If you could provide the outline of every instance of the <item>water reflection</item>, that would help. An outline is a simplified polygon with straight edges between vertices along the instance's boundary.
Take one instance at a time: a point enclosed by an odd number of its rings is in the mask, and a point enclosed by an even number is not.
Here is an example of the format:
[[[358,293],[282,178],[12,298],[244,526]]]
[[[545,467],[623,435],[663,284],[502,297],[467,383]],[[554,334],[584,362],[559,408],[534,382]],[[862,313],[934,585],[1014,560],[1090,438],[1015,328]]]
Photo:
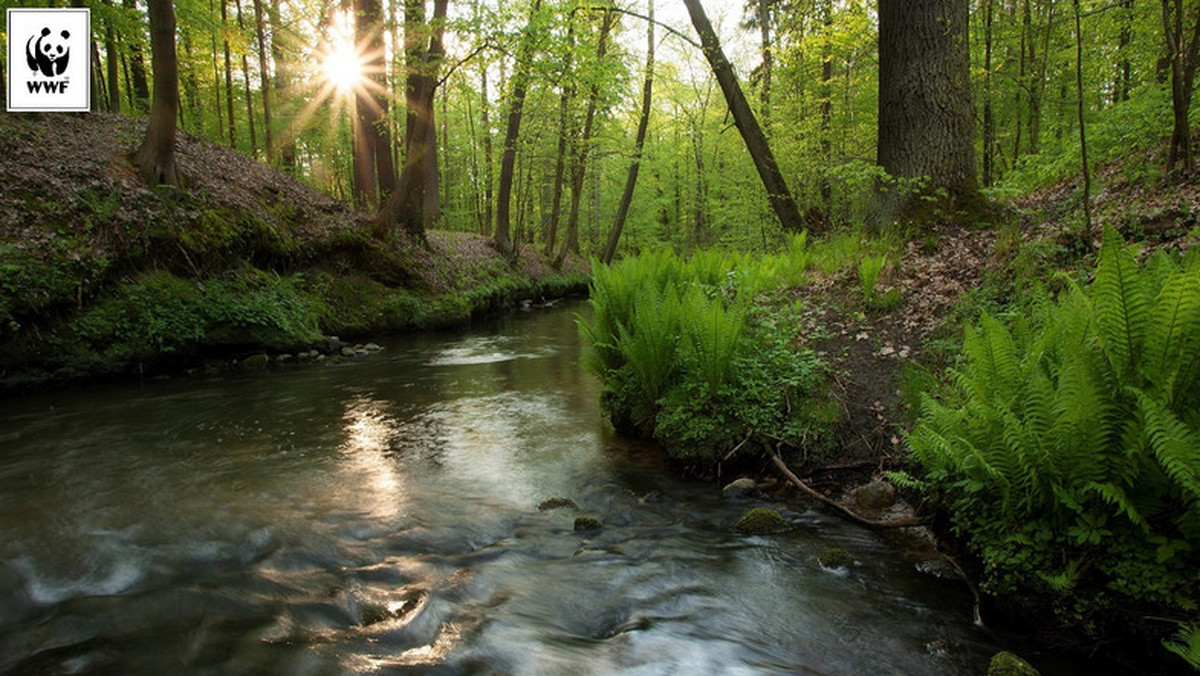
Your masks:
[[[400,426],[388,410],[389,404],[364,393],[354,396],[346,402],[343,417],[346,440],[338,449],[345,462],[345,469],[352,477],[344,485],[355,491],[354,501],[365,514],[392,522],[403,514],[405,502],[404,477],[398,470],[393,456],[399,445]]]

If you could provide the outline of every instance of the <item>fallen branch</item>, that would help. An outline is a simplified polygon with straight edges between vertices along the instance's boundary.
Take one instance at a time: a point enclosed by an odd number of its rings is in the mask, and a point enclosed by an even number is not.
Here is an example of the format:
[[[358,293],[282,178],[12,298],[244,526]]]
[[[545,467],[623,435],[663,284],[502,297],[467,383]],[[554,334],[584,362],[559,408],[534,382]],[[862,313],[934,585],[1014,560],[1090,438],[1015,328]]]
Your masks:
[[[923,525],[923,520],[915,517],[886,521],[878,521],[865,518],[855,513],[844,506],[813,489],[803,482],[798,476],[793,473],[783,460],[779,452],[779,444],[770,453],[773,462],[790,482],[803,493],[835,510],[838,514],[854,522],[867,527],[876,529],[910,527]]]

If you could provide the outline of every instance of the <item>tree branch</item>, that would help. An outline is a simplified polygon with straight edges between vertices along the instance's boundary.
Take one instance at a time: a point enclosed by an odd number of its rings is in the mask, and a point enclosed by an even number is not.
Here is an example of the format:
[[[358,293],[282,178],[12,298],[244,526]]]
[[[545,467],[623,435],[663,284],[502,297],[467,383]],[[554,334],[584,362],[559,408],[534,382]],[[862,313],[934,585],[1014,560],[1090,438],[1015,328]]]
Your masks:
[[[923,525],[923,519],[912,517],[888,521],[877,521],[864,518],[805,484],[798,476],[794,474],[782,459],[779,452],[779,443],[772,449],[768,449],[773,462],[793,485],[806,495],[826,505],[845,518],[864,526],[875,529],[910,527]]]
[[[576,7],[576,10],[581,10],[611,12],[615,12],[623,14],[652,23],[662,28],[671,34],[677,37],[698,49],[702,49],[701,44],[695,40],[671,26],[642,14],[633,11],[611,6],[602,6],[582,7]]]

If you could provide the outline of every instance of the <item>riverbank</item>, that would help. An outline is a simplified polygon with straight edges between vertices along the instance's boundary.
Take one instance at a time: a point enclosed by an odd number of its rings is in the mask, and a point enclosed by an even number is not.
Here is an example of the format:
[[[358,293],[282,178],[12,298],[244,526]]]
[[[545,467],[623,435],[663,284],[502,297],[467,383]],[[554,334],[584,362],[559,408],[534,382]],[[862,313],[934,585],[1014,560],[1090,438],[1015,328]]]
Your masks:
[[[0,244],[0,392],[82,379],[140,376],[176,371],[215,356],[292,352],[325,344],[329,334],[342,338],[459,324],[478,314],[530,300],[585,291],[588,273],[586,261],[574,257],[556,271],[537,253],[526,248],[512,265],[490,247],[486,238],[466,233],[430,231],[425,243],[398,237],[386,243],[372,237],[370,216],[227,148],[181,133],[177,145],[177,163],[186,181],[183,189],[146,188],[124,158],[141,134],[141,123],[113,115],[0,115]]]

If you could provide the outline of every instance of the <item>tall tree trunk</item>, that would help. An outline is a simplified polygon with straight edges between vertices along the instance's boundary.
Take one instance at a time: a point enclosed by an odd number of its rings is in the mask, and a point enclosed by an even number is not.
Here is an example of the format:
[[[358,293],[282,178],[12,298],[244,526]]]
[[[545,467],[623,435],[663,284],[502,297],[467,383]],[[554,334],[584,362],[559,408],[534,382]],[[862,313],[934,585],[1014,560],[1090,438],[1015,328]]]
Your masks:
[[[405,91],[406,111],[406,122],[404,144],[406,148],[411,145],[418,105],[417,92],[420,85],[419,78],[419,64],[423,49],[422,44],[425,38],[425,0],[404,0],[405,14],[404,48],[406,71]]]
[[[129,66],[131,73],[132,86],[131,93],[133,97],[132,104],[133,109],[139,112],[145,112],[149,106],[150,95],[146,72],[141,39],[140,35],[133,35],[128,38]],[[123,0],[123,6],[131,17],[136,16],[137,12],[136,0]]]
[[[961,209],[976,212],[986,209],[977,186],[969,76],[968,7],[966,0],[879,0],[879,115],[877,153],[879,164],[890,176],[900,179],[929,179],[922,196],[881,189],[873,216],[874,227],[883,228],[900,219],[928,220],[938,209],[951,213]],[[942,193],[948,199],[919,199]]]
[[[279,147],[280,165],[289,173],[295,170],[296,162],[295,132],[287,126],[290,116],[289,92],[291,85],[291,73],[289,65],[290,54],[285,54],[286,35],[281,20],[279,0],[270,0],[269,19],[271,26],[271,53],[275,66],[275,77],[274,88],[277,95],[276,102],[282,106],[281,117],[284,121]]]
[[[832,0],[823,0],[821,5],[823,33],[821,43],[821,56],[822,64],[820,93],[821,101],[819,106],[821,125],[820,143],[822,162],[819,191],[821,202],[821,220],[827,224],[832,223],[832,189],[829,172],[832,167],[832,103],[833,57],[831,43],[833,32]]]
[[[1044,17],[1044,24],[1042,36],[1041,58],[1040,63],[1035,57],[1031,42],[1031,65],[1035,66],[1031,72],[1029,124],[1029,154],[1035,154],[1039,152],[1042,109],[1049,58],[1051,32],[1054,22],[1054,2],[1047,0],[1045,4]]]
[[[382,9],[378,0],[355,0],[356,42],[363,51],[363,71],[370,84],[355,89],[356,114],[354,141],[355,193],[357,202],[364,207],[385,203],[395,187],[395,169],[392,163],[390,136],[388,132],[388,112],[386,67],[382,15]]]
[[[993,0],[984,0],[984,39],[985,43],[984,58],[984,75],[982,123],[982,149],[983,153],[982,174],[983,185],[987,187],[992,186],[994,177],[994,160],[995,126],[992,105],[992,58],[994,5]]]
[[[401,230],[418,240],[424,240],[426,230],[434,224],[437,214],[429,209],[430,200],[437,204],[437,138],[434,105],[438,81],[436,76],[437,68],[444,55],[443,35],[448,0],[435,0],[428,46],[413,63],[421,70],[415,81],[417,87],[412,99],[415,109],[410,116],[411,132],[406,150],[405,162],[395,187],[380,213],[379,222],[386,233]],[[432,183],[433,195],[427,195]],[[381,148],[382,155],[388,153]]]
[[[495,231],[493,237],[496,248],[506,257],[515,257],[516,252],[510,236],[511,202],[517,143],[519,136],[525,98],[532,77],[531,73],[533,54],[536,44],[536,25],[541,6],[541,0],[533,0],[529,16],[528,29],[522,38],[517,57],[516,70],[513,76],[513,84],[499,178],[497,198]]]
[[[1198,61],[1198,49],[1200,45],[1200,10],[1196,14],[1189,41],[1185,33],[1185,9],[1183,0],[1162,0],[1163,25],[1170,69],[1173,116],[1173,125],[1167,161],[1167,172],[1173,171],[1177,163],[1182,162],[1184,169],[1189,172],[1194,169],[1194,157],[1192,152],[1189,113]]]
[[[223,34],[223,45],[227,122],[230,147],[236,150],[236,128],[234,112],[234,99],[232,79],[232,60],[229,42],[226,32],[228,29],[227,0],[218,0],[221,4],[221,26]]]
[[[1082,68],[1083,42],[1081,31],[1080,10],[1080,0],[1073,0],[1076,56],[1075,67],[1076,84],[1077,88],[1076,108],[1080,143],[1082,177],[1083,181],[1083,199],[1084,222],[1083,239],[1090,249],[1093,239],[1093,226],[1091,206],[1091,174],[1088,159],[1087,150],[1083,80]]]
[[[148,14],[150,29],[154,76],[154,96],[146,135],[142,143],[132,156],[132,160],[144,180],[150,185],[179,185],[174,158],[174,148],[176,131],[175,122],[178,97],[178,83],[175,44],[175,18],[171,0],[148,0]]]
[[[635,140],[635,145],[623,193],[619,203],[613,225],[601,256],[601,261],[606,264],[611,263],[614,257],[633,196],[638,177],[652,103],[652,97],[654,62],[654,0],[649,0],[647,31],[647,52],[642,95],[642,105]],[[760,0],[761,8],[766,0]]]
[[[765,134],[769,136],[771,123],[771,96],[773,61],[773,54],[771,36],[771,21],[770,0],[758,0],[757,8],[760,31],[760,44],[762,63],[760,96],[762,116],[762,125]]]
[[[213,87],[217,126],[216,131],[213,137],[220,138],[223,133],[224,125],[223,119],[219,63],[217,45],[216,30],[210,33],[210,42],[212,59],[213,75]],[[210,19],[215,20],[216,13],[213,0],[209,0],[209,13]]]
[[[798,232],[805,226],[785,180],[780,171],[763,132],[745,98],[731,64],[724,55],[717,36],[710,23],[699,0],[684,0],[693,24],[700,38],[704,53],[725,97],[729,110],[751,156],[767,193],[768,199],[783,228],[787,231]]]
[[[203,134],[203,112],[200,101],[199,86],[199,77],[196,70],[191,30],[180,30],[184,46],[186,58],[186,73],[184,79],[184,87],[187,106],[194,118],[192,126],[198,133]]]
[[[558,227],[561,216],[562,199],[565,180],[565,170],[570,141],[574,131],[571,123],[570,106],[575,93],[573,81],[574,21],[574,12],[567,16],[568,24],[564,62],[562,70],[562,88],[559,104],[559,134],[554,173],[551,208],[545,235],[545,253],[548,257],[554,253],[557,242]]]
[[[488,88],[487,67],[486,63],[480,68],[480,98],[481,108],[480,117],[483,140],[484,157],[482,179],[484,186],[483,211],[483,219],[480,229],[480,234],[484,236],[491,236],[492,230],[494,201],[493,180],[493,147],[490,117],[490,103],[488,99]]]
[[[579,251],[579,221],[587,164],[599,95],[599,86],[594,81],[590,89],[583,130],[574,153],[575,162],[572,171],[572,200],[566,229],[560,249],[553,262],[553,268],[560,268],[568,254]],[[603,17],[597,47],[596,64],[603,64],[608,48],[608,40],[615,17],[613,12],[606,11]]]
[[[1022,19],[1022,26],[1019,41],[1018,64],[1018,73],[1014,109],[1015,127],[1013,141],[1013,151],[1012,155],[1014,164],[1020,156],[1022,139],[1022,99],[1023,89],[1026,85],[1027,57],[1032,36],[1030,32],[1031,18],[1031,0],[1023,0]]]
[[[253,108],[253,98],[251,93],[250,76],[248,66],[248,57],[245,51],[241,52],[241,58],[249,134],[250,141],[251,157],[257,157],[257,143],[255,118]],[[239,35],[245,37],[245,29],[243,17],[241,0],[235,0],[237,25]]]
[[[105,37],[106,75],[108,94],[108,111],[114,113],[121,113],[121,108],[119,89],[119,61],[113,15],[115,11],[111,0],[104,0],[105,8]]]
[[[255,22],[256,36],[258,48],[259,74],[263,114],[263,123],[265,150],[265,156],[268,163],[274,163],[274,147],[272,133],[272,120],[270,102],[269,70],[268,65],[263,13],[262,0],[253,0],[255,15]]]

